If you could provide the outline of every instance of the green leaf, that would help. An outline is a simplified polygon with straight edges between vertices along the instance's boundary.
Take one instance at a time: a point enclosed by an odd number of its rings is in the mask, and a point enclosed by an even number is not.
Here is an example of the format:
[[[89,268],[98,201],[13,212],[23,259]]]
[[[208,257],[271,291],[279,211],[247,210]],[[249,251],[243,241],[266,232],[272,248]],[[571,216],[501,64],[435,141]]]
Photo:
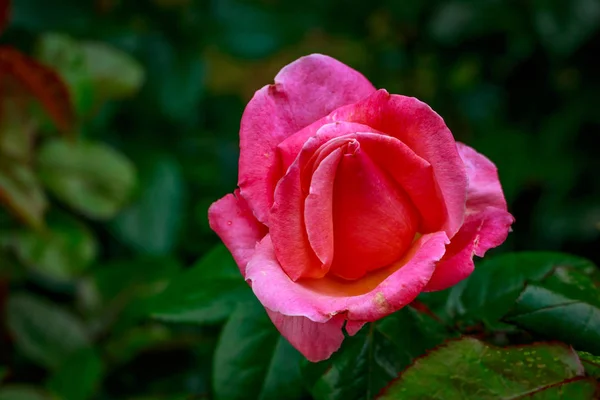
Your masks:
[[[453,336],[438,322],[410,308],[406,307],[379,321],[372,323],[364,328],[354,337],[346,339],[341,350],[334,354],[331,359],[316,364],[306,363],[303,373],[310,391],[315,399],[347,400],[372,398],[416,358],[424,354],[428,349],[440,344],[445,338]]]
[[[555,269],[553,273],[538,283],[528,285],[519,297],[505,320],[544,337],[561,340],[570,344],[579,350],[588,351],[596,354],[600,353],[600,289],[584,271],[567,266],[562,266]]]
[[[577,354],[568,346],[556,343],[502,348],[495,347],[471,338],[465,338],[457,341],[451,341],[429,353],[426,357],[419,359],[385,390],[379,399],[384,400],[409,399],[432,400],[472,399],[514,399],[528,397],[538,399],[593,399],[596,388],[596,381],[583,377],[583,368]]]
[[[55,369],[74,352],[89,345],[89,340],[84,326],[75,316],[63,309],[40,298],[25,294],[14,294],[9,298],[7,313],[7,325],[19,350],[26,355],[33,361],[48,368]]]
[[[39,389],[31,386],[19,385],[7,385],[0,388],[0,400],[51,400],[50,396],[49,396],[44,393]]]
[[[4,246],[8,246],[13,237],[11,233],[7,233],[6,237],[0,236],[0,283],[3,279],[6,283],[9,279],[12,284],[21,282],[27,278],[27,271],[16,259],[15,255],[3,248]]]
[[[528,398],[535,400],[554,400],[558,399],[567,400],[574,400],[597,399],[598,388],[596,382],[590,379],[577,378],[572,381],[567,382],[560,385],[546,388],[540,391],[535,392]]]
[[[70,355],[65,361],[51,377],[47,383],[47,388],[61,399],[78,400],[83,400],[90,399],[97,389],[102,378],[103,365],[99,356],[92,348],[84,348]]]
[[[45,65],[54,69],[63,79],[67,85],[71,94],[72,101],[77,111],[78,115],[85,115],[91,110],[94,104],[94,96],[92,79],[87,68],[85,56],[78,42],[66,35],[55,33],[44,33],[40,38],[36,51],[36,58]]]
[[[561,253],[541,252],[520,252],[518,253],[510,253],[486,259],[478,266],[470,277],[458,287],[454,288],[451,297],[455,298],[451,305],[455,308],[448,313],[458,315],[466,319],[480,320],[492,325],[508,312],[528,282],[538,282],[559,266],[568,266],[585,271],[596,268],[591,262],[583,258]]]
[[[0,201],[4,204],[22,220],[34,228],[41,228],[43,225],[43,220],[44,214],[47,208],[47,201],[41,185],[30,166],[19,162],[15,162],[4,158],[0,154]]]
[[[136,174],[133,164],[119,152],[103,144],[80,141],[72,143],[62,140],[50,140],[39,151],[38,160],[41,179],[57,197],[76,210],[93,219],[108,219],[114,216],[128,201],[136,183]]]
[[[93,82],[96,93],[108,99],[129,97],[135,94],[140,87],[144,79],[144,72],[140,64],[132,57],[123,51],[100,42],[82,42],[81,45],[86,66]]]
[[[97,255],[97,243],[91,232],[80,222],[69,217],[52,217],[49,221],[48,229],[41,231],[23,231],[16,234],[10,240],[18,259],[29,268],[47,278],[58,280],[68,280],[78,276],[84,272]]]
[[[587,375],[595,378],[600,380],[600,357],[587,352],[583,352],[579,351],[578,355],[581,360],[584,367]]]
[[[93,297],[93,303],[98,303],[98,307],[105,307],[109,303],[116,300],[122,301],[122,297],[142,297],[162,291],[169,280],[180,271],[181,265],[175,260],[170,258],[145,256],[137,258],[113,261],[95,266],[88,276],[89,290],[94,291],[88,295]]]
[[[103,331],[110,329],[113,334],[127,328],[133,323],[148,315],[148,307],[154,299],[156,295],[164,289],[170,280],[180,272],[181,266],[177,261],[170,258],[158,257],[142,257],[126,260],[119,260],[95,266],[90,272],[89,276],[81,282],[78,292],[84,310],[94,320],[94,330]]]
[[[184,196],[184,183],[179,166],[176,162],[168,158],[158,158],[149,168],[148,179],[142,180],[142,193],[135,203],[121,212],[113,222],[113,232],[120,240],[134,248],[140,253],[158,255],[169,253],[174,248],[182,221],[182,215]]]
[[[247,399],[249,395],[259,400],[298,399],[302,398],[303,392],[299,363],[304,358],[277,331],[268,317],[264,308],[255,300],[239,305],[225,325],[221,334],[214,356],[214,374],[213,379],[215,396],[216,400],[226,400]]]
[[[173,279],[167,288],[152,301],[149,306],[150,314],[155,318],[176,322],[203,323],[213,323],[227,318],[233,311],[238,304],[253,297],[251,290],[242,277],[236,264],[229,252],[223,245],[218,245],[192,267]]]
[[[85,115],[103,100],[112,99],[118,99],[131,96],[137,92],[144,79],[144,72],[140,64],[125,52],[100,42],[79,42],[65,35],[53,33],[45,33],[41,38],[38,46],[37,57],[45,64],[56,69],[67,83],[80,115]]]
[[[148,326],[135,327],[117,337],[113,337],[105,346],[106,352],[113,363],[124,364],[129,362],[142,351],[150,349],[168,341],[172,338],[171,331],[164,326],[160,325],[152,325]]]

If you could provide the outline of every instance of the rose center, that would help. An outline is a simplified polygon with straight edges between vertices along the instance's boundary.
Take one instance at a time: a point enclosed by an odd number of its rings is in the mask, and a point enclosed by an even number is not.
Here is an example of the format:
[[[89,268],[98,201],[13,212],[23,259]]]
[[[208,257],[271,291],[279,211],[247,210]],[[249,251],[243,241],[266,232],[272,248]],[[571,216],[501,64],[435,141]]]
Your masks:
[[[401,258],[413,241],[419,222],[417,211],[408,197],[399,185],[373,162],[366,152],[361,151],[359,141],[353,140],[344,145],[342,157],[338,165],[334,182],[333,197],[334,257],[329,273],[344,279],[352,280],[360,278],[370,271],[387,266]]]

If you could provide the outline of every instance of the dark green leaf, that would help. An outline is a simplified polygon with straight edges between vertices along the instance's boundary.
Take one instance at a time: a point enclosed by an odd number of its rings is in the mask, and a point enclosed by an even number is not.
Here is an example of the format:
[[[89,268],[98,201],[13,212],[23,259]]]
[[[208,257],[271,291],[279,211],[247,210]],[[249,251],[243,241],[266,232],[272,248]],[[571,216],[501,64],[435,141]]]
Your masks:
[[[74,352],[89,345],[89,340],[84,326],[75,316],[63,309],[42,299],[26,294],[15,294],[9,298],[8,307],[7,324],[18,348],[33,361],[49,368],[57,368]]]
[[[184,184],[178,164],[172,160],[164,157],[158,159],[151,167],[148,178],[144,183],[140,197],[135,203],[120,213],[114,221],[113,228],[114,234],[125,243],[133,247],[140,253],[158,255],[169,253],[177,240],[182,218],[184,195]]]
[[[588,351],[596,354],[600,353],[600,292],[599,288],[584,271],[565,266],[556,268],[554,272],[539,283],[528,285],[518,298],[514,307],[505,319],[510,322],[528,330],[550,338],[567,342],[579,350]]]
[[[103,366],[99,356],[92,348],[84,348],[70,355],[60,366],[56,372],[52,375],[47,383],[47,388],[61,399],[76,400],[83,400],[90,399],[97,389],[101,379]]]
[[[418,360],[392,383],[379,398],[383,400],[407,399],[436,400],[468,399],[475,398],[483,400],[524,398],[528,396],[538,399],[593,399],[596,388],[596,381],[583,377],[583,368],[577,354],[568,346],[561,344],[538,344],[527,346],[500,348],[489,345],[471,338],[465,338],[457,341],[451,341]]]
[[[166,283],[180,271],[181,267],[177,261],[170,258],[146,256],[127,260],[117,260],[95,266],[89,275],[88,284],[92,287],[88,288],[90,305],[95,304],[100,307],[104,307],[111,302],[129,296],[144,297],[164,289]]]
[[[263,400],[276,400],[281,399],[292,400],[301,398],[303,394],[299,363],[304,358],[277,331],[268,317],[264,309],[255,299],[239,305],[225,325],[215,351],[214,362],[214,383],[215,399],[220,400],[226,400],[247,399],[250,393],[253,398]]]
[[[149,326],[135,327],[121,335],[113,338],[105,346],[107,353],[113,363],[124,364],[130,361],[141,352],[152,348],[171,339],[173,334],[164,326],[160,325],[151,325]]]
[[[426,350],[442,343],[445,338],[452,336],[440,324],[428,317],[410,308],[405,308],[387,317],[365,327],[355,337],[347,338],[341,350],[334,354],[330,360],[315,364],[306,364],[303,372],[312,395],[317,399],[345,400],[364,399],[371,399],[416,358],[424,354]]]
[[[133,323],[148,315],[148,307],[156,295],[163,290],[170,280],[180,272],[181,266],[176,260],[160,257],[141,257],[128,260],[121,260],[96,266],[81,284],[78,291],[83,307],[93,319],[93,327],[95,331],[104,331],[109,330],[114,333],[127,328]]]
[[[229,252],[223,245],[219,245],[188,270],[173,279],[167,288],[152,301],[149,306],[150,313],[153,317],[174,322],[205,323],[212,323],[227,318],[235,308],[238,303],[253,297],[250,289],[242,277],[236,264]]]
[[[46,143],[41,149],[38,156],[41,178],[51,191],[60,199],[76,210],[91,218],[100,219],[107,219],[113,217],[128,201],[136,183],[136,174],[133,164],[119,152],[103,144],[80,141],[74,144],[63,140],[53,140]]]
[[[68,217],[50,218],[48,229],[41,231],[23,231],[16,234],[10,241],[19,260],[32,270],[47,278],[58,280],[68,280],[78,276],[86,269],[97,255],[97,243],[91,232],[80,222]]]
[[[577,378],[573,380],[560,385],[547,388],[543,390],[537,391],[528,397],[534,400],[573,400],[598,399],[598,387],[595,381],[589,379]]]
[[[538,252],[521,252],[517,253],[510,253],[486,259],[478,265],[472,275],[460,286],[453,289],[456,300],[451,305],[456,308],[449,313],[466,318],[480,320],[492,324],[506,314],[510,309],[527,283],[539,281],[559,266],[569,266],[584,271],[596,268],[591,262],[583,258],[560,253]]]
[[[11,283],[15,283],[24,280],[27,276],[27,270],[21,265],[13,254],[3,249],[0,252],[0,283],[2,280],[6,281],[10,278]],[[6,238],[1,236],[0,237],[0,247],[4,246],[8,246],[13,238],[12,234],[8,234]]]
[[[51,397],[43,392],[39,389],[31,386],[19,385],[7,385],[0,388],[0,400],[51,400]]]
[[[600,379],[600,357],[587,352],[578,352],[579,358],[580,358],[588,376],[591,376],[597,379]]]

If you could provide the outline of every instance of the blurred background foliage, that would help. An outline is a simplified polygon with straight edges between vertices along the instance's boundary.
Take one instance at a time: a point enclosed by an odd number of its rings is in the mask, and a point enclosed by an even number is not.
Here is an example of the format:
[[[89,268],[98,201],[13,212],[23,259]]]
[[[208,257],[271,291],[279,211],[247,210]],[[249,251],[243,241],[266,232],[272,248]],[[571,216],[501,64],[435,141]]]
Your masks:
[[[0,399],[113,399],[242,398],[244,393],[261,393],[262,398],[278,398],[271,388],[273,359],[298,359],[299,355],[277,336],[259,310],[238,308],[236,299],[249,293],[221,246],[207,224],[207,206],[236,187],[239,119],[254,91],[271,81],[281,66],[313,51],[330,55],[363,72],[378,87],[424,100],[443,116],[456,138],[476,148],[497,164],[510,209],[518,220],[503,250],[547,250],[573,252],[600,263],[599,94],[600,90],[600,1],[596,0],[343,0],[294,2],[283,0],[15,0],[10,8],[7,26],[0,39],[0,311],[4,314],[0,332]],[[229,343],[268,348],[267,354],[238,360]],[[305,398],[306,391],[278,383],[289,391],[282,398]],[[199,301],[211,303],[200,312],[184,305]],[[229,382],[234,374],[245,374],[246,386]],[[164,296],[178,296],[177,310]],[[278,372],[293,380],[299,371]],[[213,304],[212,299],[225,292],[229,297]],[[257,339],[251,344],[239,340],[248,336]],[[209,276],[213,285],[201,286]],[[170,281],[169,291],[159,295]]]

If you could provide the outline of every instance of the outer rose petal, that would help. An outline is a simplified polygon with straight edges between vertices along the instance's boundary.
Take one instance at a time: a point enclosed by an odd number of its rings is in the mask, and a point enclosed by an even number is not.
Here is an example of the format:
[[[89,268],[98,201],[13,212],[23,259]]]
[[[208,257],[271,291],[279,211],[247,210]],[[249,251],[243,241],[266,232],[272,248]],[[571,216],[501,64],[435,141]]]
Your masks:
[[[266,86],[257,91],[245,110],[241,121],[240,136],[239,186],[243,195],[259,221],[268,224],[268,213],[273,201],[273,194],[276,181],[280,175],[275,154],[276,146],[288,137],[308,125],[327,115],[338,107],[354,103],[374,92],[375,88],[371,84],[363,75],[331,57],[318,54],[313,54],[299,59],[283,68],[275,78],[275,84]]]
[[[467,180],[464,164],[459,156],[453,136],[441,117],[426,104],[415,98],[397,95],[390,95],[386,90],[379,90],[367,98],[355,104],[340,108],[330,115],[331,119],[365,124],[377,130],[397,138],[404,143],[418,155],[431,164],[442,196],[447,209],[447,219],[442,229],[451,237],[457,232],[463,222],[465,207]]]
[[[345,328],[347,333],[351,336],[353,336],[361,330],[362,328],[366,323],[367,322],[359,321],[347,321]]]
[[[416,240],[403,259],[388,268],[375,271],[356,281],[349,282],[327,277],[313,280],[307,279],[294,282],[284,273],[275,256],[270,235],[266,236],[256,248],[256,252],[248,264],[246,271],[246,279],[251,282],[253,290],[257,297],[266,308],[290,316],[304,316],[313,321],[323,323],[328,321],[337,314],[345,314],[347,319],[364,322],[377,320],[407,305],[421,292],[429,280],[435,268],[435,264],[442,258],[448,239],[444,232],[437,232],[432,234],[427,234]]]
[[[477,214],[468,217],[460,231],[453,237],[446,254],[437,267],[433,276],[424,291],[432,291],[443,290],[456,284],[469,276],[474,270],[473,254],[482,257],[486,251],[503,243],[507,236],[509,228],[514,219],[507,211],[496,208],[490,207]]]
[[[494,207],[506,210],[507,206],[499,180],[496,166],[487,158],[470,147],[457,141],[457,146],[460,155],[465,165],[469,182],[467,194],[467,213],[472,214],[488,207]]]
[[[237,264],[243,276],[245,276],[246,265],[254,253],[256,245],[267,233],[266,227],[258,222],[252,213],[243,197],[240,194],[238,189],[233,194],[229,194],[225,196],[211,205],[208,211],[209,222],[211,229],[217,233],[231,253]]]
[[[277,312],[266,309],[269,316],[276,327],[285,338],[311,362],[317,362],[329,358],[331,354],[339,349],[344,338],[342,328],[345,318],[341,315],[336,316],[324,323],[314,322],[307,318],[299,316],[290,317]]]
[[[473,254],[483,258],[486,251],[503,243],[507,236],[514,219],[508,211],[495,166],[491,161],[471,148],[461,143],[457,143],[460,154],[466,166],[469,182],[466,212],[467,216],[463,225],[457,234],[452,238],[446,254],[438,266],[425,290],[429,291],[442,290],[454,285],[469,276],[474,269]]]
[[[254,252],[256,244],[266,234],[266,227],[258,222],[251,212],[237,189],[234,194],[229,194],[211,205],[209,209],[209,220],[211,228],[218,234],[232,254],[243,276],[245,276],[246,265]],[[339,316],[325,323],[317,323],[303,317],[291,317],[266,309],[269,316],[282,335],[310,361],[319,361],[327,358],[340,347],[344,337],[341,329],[344,322],[343,316]]]

